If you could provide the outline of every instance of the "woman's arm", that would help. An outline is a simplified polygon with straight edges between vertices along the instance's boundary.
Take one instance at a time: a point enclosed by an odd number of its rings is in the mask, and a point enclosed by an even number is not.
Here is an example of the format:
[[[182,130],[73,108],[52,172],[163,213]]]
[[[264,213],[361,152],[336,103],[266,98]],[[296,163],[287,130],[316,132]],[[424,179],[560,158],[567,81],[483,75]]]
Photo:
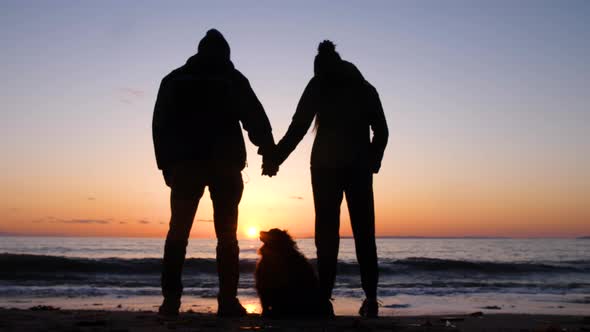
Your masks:
[[[277,145],[275,157],[276,160],[279,165],[283,163],[293,151],[306,134],[310,127],[316,114],[316,95],[317,83],[313,77],[306,87],[299,101],[297,108],[287,132]]]
[[[384,111],[377,91],[373,86],[367,83],[369,85],[370,99],[370,117],[369,119],[371,128],[373,132],[373,136],[371,142],[371,151],[372,163],[371,165],[373,173],[378,173],[380,168],[385,149],[388,141],[389,133]]]

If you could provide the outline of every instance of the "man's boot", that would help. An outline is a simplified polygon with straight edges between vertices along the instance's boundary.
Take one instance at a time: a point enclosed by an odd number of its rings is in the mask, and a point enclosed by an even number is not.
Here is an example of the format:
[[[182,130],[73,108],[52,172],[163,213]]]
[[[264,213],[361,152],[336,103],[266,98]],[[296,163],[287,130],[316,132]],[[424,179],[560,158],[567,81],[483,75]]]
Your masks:
[[[237,291],[239,276],[239,249],[236,238],[228,240],[219,240],[217,248],[217,266],[219,281],[218,310],[218,316],[223,317],[241,317],[247,315],[247,311],[241,304],[237,298]]]
[[[174,318],[179,315],[179,311],[181,304],[181,296],[180,292],[175,294],[164,294],[164,299],[162,303],[159,308],[158,313],[161,316],[165,318]]]
[[[220,296],[218,296],[218,310],[217,315],[220,317],[242,317],[247,315],[247,310],[244,308],[236,297],[230,298],[223,298]]]
[[[359,310],[359,315],[363,317],[370,318],[377,318],[378,316],[378,310],[379,304],[376,298],[366,298],[363,302],[361,307]]]

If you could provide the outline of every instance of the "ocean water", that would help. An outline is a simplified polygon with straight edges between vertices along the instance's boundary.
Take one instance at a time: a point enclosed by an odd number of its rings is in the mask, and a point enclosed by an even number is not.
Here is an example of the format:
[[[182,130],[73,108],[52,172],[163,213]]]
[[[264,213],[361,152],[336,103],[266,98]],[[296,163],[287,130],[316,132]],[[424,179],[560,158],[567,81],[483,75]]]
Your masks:
[[[574,239],[412,239],[382,238],[377,240],[380,269],[379,297],[382,303],[381,312],[385,315],[464,313],[476,311],[514,313],[590,314],[590,240]],[[145,309],[153,310],[160,302],[159,276],[164,239],[111,238],[0,237],[0,307],[27,307],[42,304],[73,308]],[[191,239],[188,248],[183,280],[185,287],[183,310],[214,311],[217,286],[215,259],[215,240],[203,239]],[[341,239],[338,274],[334,296],[336,314],[355,314],[363,297],[352,239]],[[260,242],[256,240],[240,240],[240,271],[239,296],[250,312],[259,312],[253,277]],[[314,264],[315,248],[312,239],[296,239],[301,250]]]

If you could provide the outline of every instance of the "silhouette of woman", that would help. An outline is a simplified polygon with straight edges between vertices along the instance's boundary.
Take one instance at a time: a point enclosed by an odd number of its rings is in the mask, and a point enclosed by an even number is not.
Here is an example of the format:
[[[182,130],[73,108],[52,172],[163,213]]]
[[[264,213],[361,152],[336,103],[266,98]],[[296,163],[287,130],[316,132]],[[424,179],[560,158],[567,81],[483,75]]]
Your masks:
[[[372,183],[374,173],[378,173],[388,138],[388,130],[382,106],[376,89],[364,79],[361,73],[352,63],[342,60],[331,41],[320,42],[314,64],[314,76],[307,85],[299,102],[288,131],[277,145],[274,158],[274,165],[265,165],[269,170],[280,165],[296,147],[308,130],[315,118],[316,135],[311,153],[311,176],[315,210],[315,238],[321,292],[327,306],[332,307],[330,300],[335,281],[339,243],[340,207],[344,194],[347,201],[355,243],[357,259],[360,265],[362,286],[366,296],[359,312],[360,316],[376,317],[378,313],[377,293],[378,269],[375,235],[374,205]],[[369,136],[373,130],[373,139]]]

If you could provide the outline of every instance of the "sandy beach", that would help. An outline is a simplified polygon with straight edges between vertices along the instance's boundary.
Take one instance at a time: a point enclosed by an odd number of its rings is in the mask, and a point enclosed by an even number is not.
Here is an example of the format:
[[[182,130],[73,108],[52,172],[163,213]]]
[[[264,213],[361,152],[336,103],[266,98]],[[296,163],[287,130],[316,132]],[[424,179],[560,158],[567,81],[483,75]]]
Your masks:
[[[112,311],[90,310],[64,310],[48,306],[39,306],[26,309],[0,309],[0,331],[124,331],[289,331],[516,331],[520,332],[533,331],[590,331],[590,316],[505,314],[484,314],[478,311],[468,315],[448,316],[409,316],[366,319],[350,316],[342,316],[329,320],[268,320],[254,314],[238,319],[219,319],[213,314],[203,313],[183,312],[177,320],[162,320],[154,311]]]

